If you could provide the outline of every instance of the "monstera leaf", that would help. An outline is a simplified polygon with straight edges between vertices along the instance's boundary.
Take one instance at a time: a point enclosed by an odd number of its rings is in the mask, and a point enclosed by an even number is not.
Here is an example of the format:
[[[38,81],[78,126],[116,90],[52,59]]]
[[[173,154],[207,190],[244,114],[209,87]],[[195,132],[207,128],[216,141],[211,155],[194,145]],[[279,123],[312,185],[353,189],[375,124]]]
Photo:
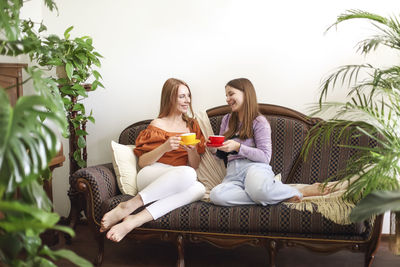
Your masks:
[[[60,147],[60,145],[54,132],[38,118],[44,117],[59,125],[63,125],[65,119],[55,114],[60,114],[51,110],[57,110],[57,108],[51,100],[37,95],[29,96],[24,96],[19,98],[14,108],[10,106],[7,95],[4,90],[0,90],[0,197],[3,198],[4,193],[6,199],[12,194],[17,186],[24,186],[37,179],[40,174],[46,169],[48,163]]]

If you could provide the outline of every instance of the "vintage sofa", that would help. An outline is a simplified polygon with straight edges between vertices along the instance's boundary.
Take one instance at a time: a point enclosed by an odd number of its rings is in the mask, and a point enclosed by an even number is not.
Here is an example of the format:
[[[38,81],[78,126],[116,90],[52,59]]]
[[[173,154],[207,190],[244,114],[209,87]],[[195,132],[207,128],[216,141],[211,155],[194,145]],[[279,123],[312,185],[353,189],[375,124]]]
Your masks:
[[[132,231],[128,236],[138,240],[157,239],[176,243],[178,253],[177,266],[184,266],[184,243],[189,242],[207,242],[219,247],[228,248],[244,245],[265,247],[268,253],[270,266],[275,266],[275,259],[280,247],[303,247],[316,252],[335,252],[343,249],[365,253],[365,265],[370,267],[380,239],[383,217],[379,216],[372,220],[346,225],[339,225],[325,218],[316,212],[300,211],[288,208],[286,205],[221,207],[207,202],[198,201],[175,210],[158,219]],[[317,146],[311,149],[305,162],[300,154],[305,138],[311,127],[321,120],[317,118],[309,118],[299,112],[280,106],[265,104],[260,104],[260,110],[268,119],[272,128],[273,155],[271,165],[275,173],[281,173],[284,183],[312,183],[324,180],[346,166],[348,160],[355,151],[331,144],[327,146]],[[99,234],[99,223],[104,213],[113,208],[120,202],[127,200],[133,196],[121,194],[118,188],[112,163],[89,167],[79,170],[70,177],[70,195],[83,201],[85,214],[98,242],[98,255],[94,263],[100,265],[103,258],[105,234]],[[151,120],[144,120],[131,125],[121,132],[119,139],[120,144],[133,144],[139,132],[145,128]],[[229,106],[221,106],[207,110],[214,132],[218,133],[221,119],[229,110]],[[351,138],[351,144],[375,145],[366,136]]]

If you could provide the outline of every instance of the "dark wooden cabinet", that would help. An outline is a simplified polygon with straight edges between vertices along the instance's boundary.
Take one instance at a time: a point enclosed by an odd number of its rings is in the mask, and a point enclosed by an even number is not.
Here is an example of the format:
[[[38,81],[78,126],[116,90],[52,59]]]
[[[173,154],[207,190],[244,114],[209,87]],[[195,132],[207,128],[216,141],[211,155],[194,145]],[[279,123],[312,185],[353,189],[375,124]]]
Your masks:
[[[0,86],[3,88],[10,88],[6,90],[9,96],[11,105],[14,106],[18,98],[23,95],[22,82],[23,84],[22,73],[22,69],[27,66],[27,64],[7,63],[0,63]]]

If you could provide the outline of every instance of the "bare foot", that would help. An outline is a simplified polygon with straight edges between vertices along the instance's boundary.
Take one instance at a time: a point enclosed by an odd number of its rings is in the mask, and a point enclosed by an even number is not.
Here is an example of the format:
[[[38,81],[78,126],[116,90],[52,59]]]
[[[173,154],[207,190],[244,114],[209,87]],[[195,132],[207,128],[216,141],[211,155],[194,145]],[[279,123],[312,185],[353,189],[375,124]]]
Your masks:
[[[322,187],[324,186],[320,183],[313,183],[315,184],[308,185],[299,190],[303,195],[303,197],[316,196],[321,196],[330,193],[331,188],[327,187]]]
[[[120,242],[130,231],[139,226],[136,226],[135,217],[134,215],[128,215],[122,222],[111,227],[111,228],[107,233],[106,237],[110,240],[114,242]]]
[[[114,225],[126,217],[134,211],[139,207],[137,201],[136,202],[134,201],[136,200],[132,199],[125,202],[122,202],[118,204],[118,206],[113,209],[105,214],[102,219],[101,222],[100,232],[104,232],[111,228]]]
[[[106,237],[110,240],[114,242],[120,242],[129,232],[138,227],[151,220],[153,220],[153,218],[149,212],[146,209],[141,212],[137,214],[126,216],[128,217],[124,218],[122,222],[113,226],[107,233]]]

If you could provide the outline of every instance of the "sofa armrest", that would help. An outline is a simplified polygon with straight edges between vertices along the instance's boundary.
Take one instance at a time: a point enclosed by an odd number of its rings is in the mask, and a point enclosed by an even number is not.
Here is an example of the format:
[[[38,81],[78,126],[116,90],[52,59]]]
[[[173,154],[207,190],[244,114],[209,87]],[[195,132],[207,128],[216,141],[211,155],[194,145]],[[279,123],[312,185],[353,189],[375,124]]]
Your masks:
[[[75,172],[70,178],[70,186],[69,196],[72,197],[77,194],[83,194],[86,202],[86,215],[90,221],[92,218],[95,224],[99,224],[102,214],[102,208],[101,210],[102,203],[108,199],[120,194],[112,164],[108,163],[109,164],[104,164],[83,168]]]

